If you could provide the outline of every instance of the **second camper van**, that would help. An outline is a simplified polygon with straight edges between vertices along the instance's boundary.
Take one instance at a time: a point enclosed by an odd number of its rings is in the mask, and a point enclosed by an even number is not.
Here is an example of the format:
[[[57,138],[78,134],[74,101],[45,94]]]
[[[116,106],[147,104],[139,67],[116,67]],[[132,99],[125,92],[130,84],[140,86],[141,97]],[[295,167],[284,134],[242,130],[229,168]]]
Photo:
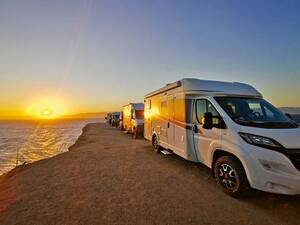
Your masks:
[[[124,106],[123,105],[122,122],[122,129],[129,133],[133,133],[134,138],[138,138],[139,136],[143,136],[144,127],[144,104],[142,103],[130,103]]]
[[[152,142],[153,147],[156,152],[160,152],[161,148],[169,149],[185,159],[196,162],[200,162],[211,168],[217,182],[225,192],[233,196],[239,196],[247,191],[250,187],[269,192],[294,195],[300,193],[300,126],[266,101],[256,89],[247,84],[193,79],[182,79],[146,95],[144,99],[145,107],[144,137]]]

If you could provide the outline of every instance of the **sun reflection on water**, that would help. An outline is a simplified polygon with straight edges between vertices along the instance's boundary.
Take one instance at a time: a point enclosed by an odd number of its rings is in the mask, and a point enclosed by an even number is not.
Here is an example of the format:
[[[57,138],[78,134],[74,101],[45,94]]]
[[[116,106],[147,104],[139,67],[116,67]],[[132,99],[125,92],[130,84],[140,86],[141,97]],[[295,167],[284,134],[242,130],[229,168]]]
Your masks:
[[[19,122],[0,122],[0,175],[3,173],[8,171],[16,166],[17,156],[17,151],[19,152],[18,161],[18,165],[25,163],[23,162],[29,163],[56,155],[67,151],[69,146],[73,144],[81,133],[84,125],[90,122],[100,122],[96,120],[81,120],[59,121],[54,121]]]

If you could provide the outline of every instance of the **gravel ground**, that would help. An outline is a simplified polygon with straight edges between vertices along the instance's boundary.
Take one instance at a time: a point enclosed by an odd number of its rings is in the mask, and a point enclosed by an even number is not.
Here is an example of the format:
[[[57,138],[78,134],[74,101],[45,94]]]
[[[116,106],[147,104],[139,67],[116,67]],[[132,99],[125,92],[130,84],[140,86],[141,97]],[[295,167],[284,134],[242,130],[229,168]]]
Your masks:
[[[49,159],[42,160],[16,169],[4,176],[0,177],[0,225],[19,224],[34,225],[41,224],[50,225],[54,224],[69,225],[85,224],[87,225],[106,224],[178,224],[182,225],[191,224],[232,224],[283,225],[288,224],[295,225],[299,224],[300,216],[300,196],[285,196],[269,194],[257,191],[253,191],[249,197],[242,200],[234,199],[224,194],[210,175],[210,170],[200,164],[189,162],[175,155],[165,155],[153,153],[150,142],[143,140],[133,140],[131,136],[112,128],[108,128],[105,124],[89,124],[84,128],[83,133],[76,143],[69,151]]]

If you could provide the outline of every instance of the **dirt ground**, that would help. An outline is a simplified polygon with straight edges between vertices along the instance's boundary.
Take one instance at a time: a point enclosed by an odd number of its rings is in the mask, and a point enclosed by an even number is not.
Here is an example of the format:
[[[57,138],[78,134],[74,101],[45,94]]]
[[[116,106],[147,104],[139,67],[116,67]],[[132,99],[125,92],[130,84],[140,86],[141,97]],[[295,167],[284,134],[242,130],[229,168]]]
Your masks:
[[[85,128],[83,133],[75,145],[71,147],[69,152],[16,169],[0,179],[0,225],[19,224],[34,225],[41,224],[50,225],[55,224],[68,225],[87,224],[85,225],[108,224],[178,224],[182,225],[191,224],[232,224],[283,225],[288,224],[295,225],[300,224],[300,196],[286,196],[276,195],[255,191],[246,199],[240,200],[232,198],[224,194],[210,175],[210,170],[200,164],[189,162],[175,155],[164,156],[153,152],[150,142],[143,140],[133,140],[131,136],[113,128],[109,128],[104,124],[89,124]]]

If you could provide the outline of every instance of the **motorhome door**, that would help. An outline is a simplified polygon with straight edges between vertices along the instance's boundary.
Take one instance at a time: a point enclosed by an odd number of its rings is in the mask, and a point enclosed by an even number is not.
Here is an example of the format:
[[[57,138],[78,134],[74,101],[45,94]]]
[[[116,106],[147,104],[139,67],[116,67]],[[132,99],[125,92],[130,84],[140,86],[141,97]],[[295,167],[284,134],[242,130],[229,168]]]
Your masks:
[[[159,132],[160,138],[159,136],[161,144],[164,144],[166,147],[168,144],[168,123],[169,125],[168,116],[168,107],[167,96],[162,96],[159,101],[159,122],[160,134]]]
[[[169,116],[168,125],[168,143],[173,146],[174,146],[175,140],[175,134],[174,129],[175,131],[174,116],[174,97],[173,95],[169,95],[168,98],[168,118]]]
[[[218,143],[221,145],[221,129],[217,128],[207,129],[203,128],[203,121],[204,113],[208,112],[212,112],[213,116],[218,116],[219,114],[215,108],[209,100],[205,99],[197,99],[195,103],[195,113],[196,117],[194,123],[197,128],[198,129],[194,129],[194,145],[198,159],[205,164],[207,164],[209,152],[211,147],[222,147],[220,146],[214,146]]]

